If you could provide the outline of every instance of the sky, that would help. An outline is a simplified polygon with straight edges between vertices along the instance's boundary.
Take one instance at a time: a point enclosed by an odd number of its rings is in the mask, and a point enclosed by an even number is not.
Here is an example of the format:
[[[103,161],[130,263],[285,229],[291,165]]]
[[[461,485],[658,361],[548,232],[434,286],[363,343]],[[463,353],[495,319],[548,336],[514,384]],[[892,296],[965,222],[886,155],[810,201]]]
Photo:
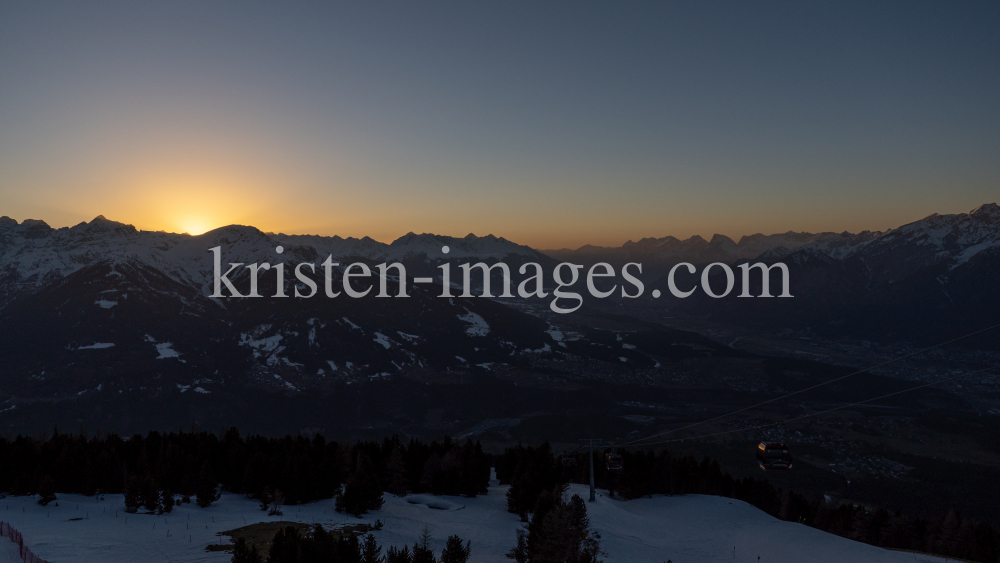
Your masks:
[[[937,213],[960,213],[1000,197],[1000,4],[991,2],[373,2],[5,2],[0,5],[0,214],[66,227],[101,215],[145,229],[197,233],[232,223],[253,225],[265,231],[394,239],[410,231],[460,236],[493,234],[539,248],[615,245],[645,237],[725,234],[736,239],[752,232],[885,230]]]

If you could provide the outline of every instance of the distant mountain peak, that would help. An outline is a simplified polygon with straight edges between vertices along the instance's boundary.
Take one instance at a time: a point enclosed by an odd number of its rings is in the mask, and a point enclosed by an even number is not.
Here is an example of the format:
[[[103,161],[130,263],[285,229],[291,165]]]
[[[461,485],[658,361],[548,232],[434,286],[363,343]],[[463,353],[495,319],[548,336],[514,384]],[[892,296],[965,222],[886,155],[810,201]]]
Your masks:
[[[971,211],[969,215],[976,216],[1000,216],[1000,207],[995,203],[988,203],[979,206]]]
[[[735,247],[737,246],[735,241],[729,237],[724,235],[718,234],[714,234],[709,244],[713,245],[729,247]]]

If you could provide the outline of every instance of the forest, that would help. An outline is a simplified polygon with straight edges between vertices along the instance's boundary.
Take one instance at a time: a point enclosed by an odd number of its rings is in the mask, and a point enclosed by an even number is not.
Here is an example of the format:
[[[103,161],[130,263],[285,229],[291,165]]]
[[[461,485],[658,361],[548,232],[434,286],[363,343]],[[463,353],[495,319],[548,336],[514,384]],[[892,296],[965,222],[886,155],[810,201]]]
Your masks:
[[[586,452],[557,455],[548,444],[508,446],[502,453],[486,453],[480,443],[445,438],[427,443],[414,439],[403,441],[398,436],[350,444],[327,441],[320,435],[286,437],[242,436],[235,428],[218,435],[206,432],[153,433],[123,437],[111,434],[91,437],[55,432],[43,439],[22,436],[12,439],[0,438],[0,482],[6,495],[39,495],[39,504],[55,501],[59,493],[96,494],[125,494],[126,509],[168,513],[176,503],[194,501],[206,507],[218,499],[221,491],[242,494],[259,501],[262,510],[280,511],[282,506],[335,498],[337,510],[357,515],[381,508],[383,494],[404,495],[410,493],[474,496],[487,493],[492,466],[501,484],[508,484],[507,507],[529,525],[510,556],[520,563],[546,560],[547,541],[567,526],[588,527],[575,499],[565,499],[566,483],[589,483],[589,460]],[[773,486],[765,477],[735,479],[714,460],[672,455],[670,451],[622,451],[623,470],[610,472],[603,463],[603,451],[595,464],[595,485],[626,501],[652,495],[707,494],[742,500],[777,518],[801,523],[847,538],[886,548],[910,550],[987,563],[1000,563],[1000,533],[990,525],[969,520],[952,510],[931,521],[872,506],[827,502]],[[598,547],[577,542],[571,549],[585,560],[591,560]]]

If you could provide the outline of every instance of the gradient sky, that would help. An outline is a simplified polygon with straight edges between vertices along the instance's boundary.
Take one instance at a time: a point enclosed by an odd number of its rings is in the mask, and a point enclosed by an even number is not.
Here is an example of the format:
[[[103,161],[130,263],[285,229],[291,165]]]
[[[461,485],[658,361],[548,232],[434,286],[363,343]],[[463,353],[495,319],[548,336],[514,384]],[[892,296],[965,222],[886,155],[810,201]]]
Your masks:
[[[353,2],[349,3],[207,2],[13,2],[0,3],[0,214],[65,227],[101,214],[145,229],[198,232],[231,223],[253,224],[265,231],[371,237],[387,242],[409,231],[457,235],[490,233],[541,248],[606,244],[647,237],[811,231],[886,229],[930,214],[963,212],[1000,198],[1000,8],[998,2],[739,2],[571,2]]]

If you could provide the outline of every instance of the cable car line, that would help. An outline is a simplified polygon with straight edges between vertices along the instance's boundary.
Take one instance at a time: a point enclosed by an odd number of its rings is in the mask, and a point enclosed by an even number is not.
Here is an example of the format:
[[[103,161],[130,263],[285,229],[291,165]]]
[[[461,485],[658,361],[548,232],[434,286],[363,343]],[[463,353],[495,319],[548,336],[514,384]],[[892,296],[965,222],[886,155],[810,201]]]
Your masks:
[[[1000,323],[932,346],[931,346],[879,364],[872,366],[796,391],[746,407],[739,409],[711,418],[697,422],[675,429],[666,431],[646,437],[619,444],[620,447],[636,444],[642,446],[652,444],[637,444],[644,441],[710,422],[775,402],[827,385],[879,368],[919,355],[924,353],[989,331],[998,328]]]
[[[676,438],[643,444],[638,446],[655,445],[717,436],[777,426],[847,408],[864,404],[934,385],[1000,368],[1000,366],[992,366],[990,367],[931,382],[866,400],[839,406],[822,411],[816,412],[777,422],[754,426],[747,428],[706,434],[690,437]]]

